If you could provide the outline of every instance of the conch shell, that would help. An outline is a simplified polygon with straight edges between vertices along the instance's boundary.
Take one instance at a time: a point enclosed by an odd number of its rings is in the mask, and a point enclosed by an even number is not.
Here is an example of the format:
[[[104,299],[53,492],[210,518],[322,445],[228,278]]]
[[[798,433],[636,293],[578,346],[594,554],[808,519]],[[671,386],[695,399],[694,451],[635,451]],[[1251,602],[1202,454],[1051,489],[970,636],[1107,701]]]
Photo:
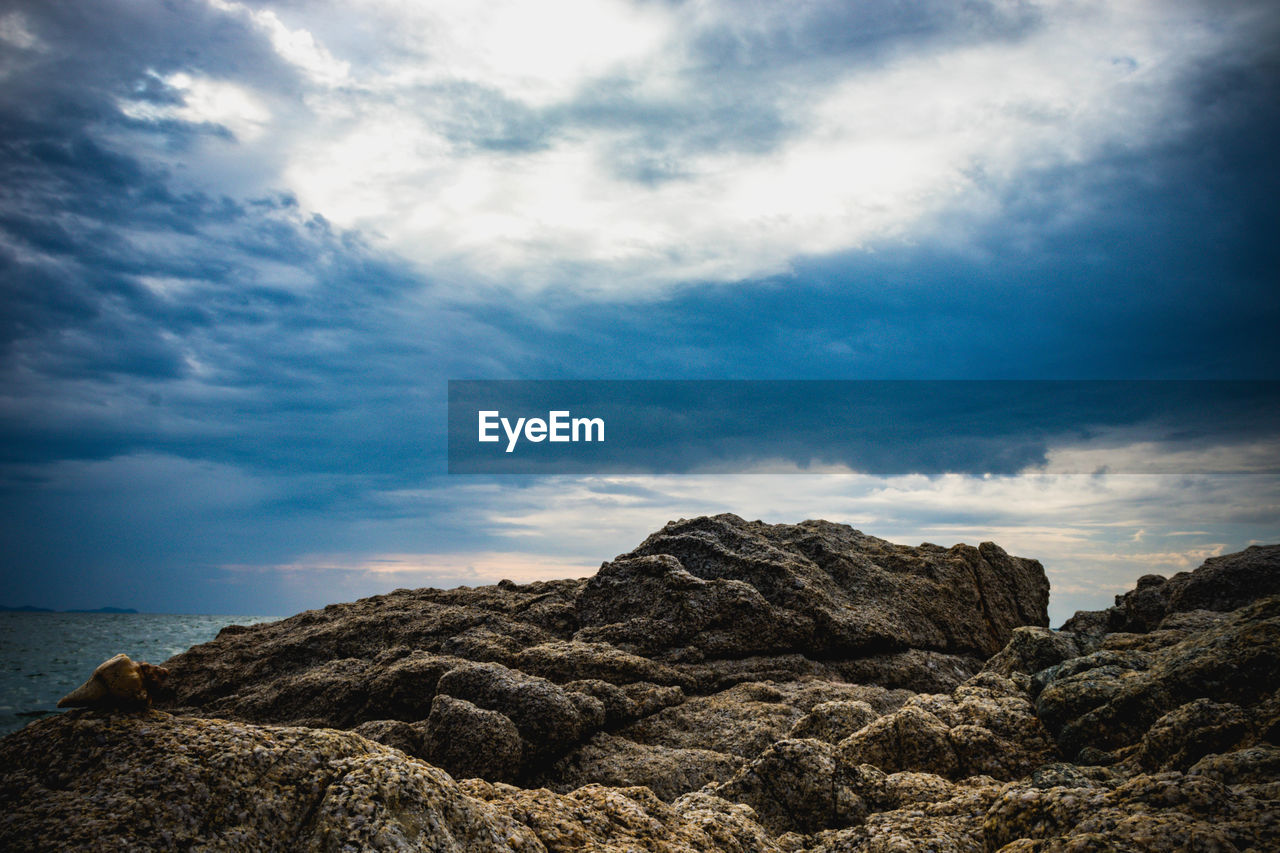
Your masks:
[[[168,669],[144,662],[135,662],[124,654],[118,654],[98,666],[88,681],[58,701],[58,707],[125,708],[144,708],[150,706],[153,693],[164,686],[169,674]]]

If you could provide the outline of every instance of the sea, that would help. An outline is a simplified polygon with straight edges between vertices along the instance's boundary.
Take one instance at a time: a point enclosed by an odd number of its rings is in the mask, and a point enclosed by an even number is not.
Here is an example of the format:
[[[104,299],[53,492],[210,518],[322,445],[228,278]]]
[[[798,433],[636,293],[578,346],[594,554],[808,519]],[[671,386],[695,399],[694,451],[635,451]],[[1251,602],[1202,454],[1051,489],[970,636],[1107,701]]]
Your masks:
[[[120,613],[0,612],[0,736],[17,730],[33,721],[58,712],[56,701],[86,681],[99,663],[121,652],[136,660],[159,663],[198,644],[212,640],[223,627],[233,624],[246,625],[277,620],[278,616],[194,615]]]

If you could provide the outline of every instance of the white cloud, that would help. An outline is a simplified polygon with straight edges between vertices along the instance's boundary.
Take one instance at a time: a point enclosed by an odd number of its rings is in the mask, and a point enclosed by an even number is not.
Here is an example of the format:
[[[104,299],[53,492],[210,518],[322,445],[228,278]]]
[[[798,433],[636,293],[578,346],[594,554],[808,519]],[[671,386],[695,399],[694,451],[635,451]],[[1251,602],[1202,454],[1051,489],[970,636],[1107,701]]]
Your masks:
[[[550,4],[420,4],[371,0],[346,13],[354,31],[343,43],[354,57],[360,42],[381,44],[383,53],[362,63],[337,59],[314,32],[338,40],[332,9],[292,7],[288,26],[272,12],[247,12],[241,4],[209,0],[229,13],[249,14],[281,56],[310,75],[317,87],[306,96],[307,114],[275,129],[271,146],[281,165],[276,177],[308,207],[341,226],[380,235],[387,246],[418,262],[437,281],[532,289],[566,286],[613,295],[638,295],[684,281],[727,281],[784,272],[795,258],[912,238],[943,210],[959,208],[979,216],[993,211],[998,190],[1033,170],[1083,162],[1115,146],[1143,146],[1178,131],[1184,121],[1178,88],[1185,72],[1231,43],[1230,16],[1211,22],[1188,6],[1153,3],[1056,2],[1040,4],[1042,26],[1024,38],[946,45],[896,54],[882,66],[825,66],[827,80],[780,93],[748,90],[769,79],[709,78],[694,62],[694,41],[726,23],[734,9],[706,2],[676,6],[571,0]],[[739,86],[739,109],[780,110],[790,130],[775,148],[724,145],[656,153],[675,160],[677,179],[642,185],[616,172],[619,149],[643,155],[656,143],[609,126],[555,123],[546,112],[570,106],[587,87],[610,78],[630,81],[618,109],[701,104],[705,86]],[[485,150],[457,137],[460,109],[439,86],[460,83],[479,85],[552,129],[530,150]],[[258,122],[231,93],[190,82],[187,115]],[[653,128],[656,137],[690,130]]]
[[[307,75],[312,81],[328,86],[338,85],[347,79],[350,67],[349,63],[335,59],[323,45],[319,44],[312,33],[305,29],[290,29],[272,10],[253,10],[243,3],[220,0],[207,0],[211,6],[225,12],[244,16],[267,35],[275,51],[281,58]]]
[[[151,73],[154,77],[181,96],[182,104],[161,104],[145,100],[122,100],[119,104],[122,113],[132,118],[150,122],[172,120],[200,124],[211,124],[223,126],[241,140],[254,141],[263,134],[272,115],[260,98],[246,88],[230,82],[182,72],[166,75]]]
[[[15,11],[0,17],[0,40],[14,47],[24,50],[44,50],[46,45],[32,32],[26,19],[21,13]]]

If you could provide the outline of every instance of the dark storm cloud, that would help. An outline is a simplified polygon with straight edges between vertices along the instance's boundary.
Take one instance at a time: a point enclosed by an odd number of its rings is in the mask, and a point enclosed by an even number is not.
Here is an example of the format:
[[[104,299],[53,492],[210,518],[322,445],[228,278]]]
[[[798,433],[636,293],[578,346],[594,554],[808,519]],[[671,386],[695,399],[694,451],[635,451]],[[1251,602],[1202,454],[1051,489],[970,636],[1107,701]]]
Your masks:
[[[716,74],[755,73],[775,75],[802,68],[807,76],[827,73],[833,60],[841,66],[878,63],[895,54],[940,46],[1022,38],[1039,24],[1042,16],[1034,4],[933,0],[910,0],[906,2],[880,2],[857,3],[811,3],[782,6],[765,3],[746,4],[743,14],[722,19],[696,35],[695,54],[701,67]]]
[[[1097,159],[984,183],[1000,214],[981,222],[961,204],[915,243],[794,260],[794,274],[729,285],[683,287],[641,299],[588,303],[572,260],[563,264],[563,285],[532,296],[512,289],[479,301],[435,287],[427,274],[308,211],[278,187],[236,195],[193,190],[169,158],[212,138],[237,145],[231,128],[169,115],[187,96],[165,81],[184,71],[247,84],[286,116],[308,84],[246,19],[199,3],[0,3],[0,16],[18,11],[38,46],[0,45],[0,484],[5,584],[20,575],[33,603],[58,605],[62,587],[93,597],[127,586],[143,607],[196,601],[222,583],[221,564],[287,563],[300,552],[492,548],[492,507],[535,482],[481,479],[462,489],[444,478],[444,380],[463,377],[696,378],[1275,378],[1280,372],[1277,242],[1276,66],[1266,26],[1226,64],[1195,69],[1185,82],[1195,126],[1156,148],[1118,145]],[[535,152],[573,134],[609,133],[601,148],[615,173],[647,187],[687,178],[690,158],[709,151],[766,154],[801,132],[795,109],[819,95],[836,68],[868,69],[940,46],[1020,39],[1040,25],[1031,5],[937,2],[755,7],[770,23],[713,21],[697,34],[671,94],[655,95],[624,73],[586,83],[566,103],[534,107],[482,83],[453,81],[414,92],[402,109],[433,103],[438,131],[466,157]],[[1046,439],[1004,447],[1008,471],[1043,458]],[[662,502],[663,494],[626,482],[594,485],[600,495]],[[254,575],[218,606],[243,608],[273,584]],[[921,509],[912,519],[980,517],[961,507]],[[920,422],[908,442],[937,437],[940,423]],[[123,102],[156,108],[155,119],[126,115]],[[912,471],[953,468],[921,455]],[[1000,447],[979,447],[974,459],[997,457]],[[1198,437],[1161,434],[1194,447]],[[1012,421],[993,433],[1018,437]]]
[[[340,470],[376,477],[418,476],[430,454],[431,412],[423,391],[447,364],[467,365],[466,351],[449,336],[486,333],[445,309],[426,309],[406,296],[425,287],[420,276],[370,250],[357,236],[337,232],[319,217],[303,215],[288,195],[236,200],[177,188],[166,167],[104,140],[115,128],[138,129],[118,108],[119,97],[169,104],[178,97],[149,71],[189,69],[279,74],[288,79],[258,36],[199,6],[89,4],[78,15],[62,4],[35,4],[19,10],[42,47],[6,59],[12,72],[0,89],[0,348],[5,397],[0,405],[0,445],[6,462],[27,464],[155,451],[279,471]],[[210,133],[209,126],[168,122],[146,128],[181,146],[186,135]]]

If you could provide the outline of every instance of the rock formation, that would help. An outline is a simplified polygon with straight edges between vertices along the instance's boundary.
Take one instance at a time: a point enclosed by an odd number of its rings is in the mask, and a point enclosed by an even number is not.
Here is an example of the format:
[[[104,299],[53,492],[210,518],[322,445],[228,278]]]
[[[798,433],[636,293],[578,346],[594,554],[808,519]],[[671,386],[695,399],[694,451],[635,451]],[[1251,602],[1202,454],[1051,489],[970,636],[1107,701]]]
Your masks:
[[[1250,549],[1166,580],[1145,578],[1110,611],[1077,614],[1060,632],[1046,628],[1047,583],[1040,566],[995,547],[901,547],[825,521],[776,526],[721,516],[674,522],[587,579],[451,590],[404,590],[263,625],[234,629],[167,662],[173,694],[160,710],[88,710],[42,720],[0,742],[0,849],[282,849],[790,851],[1280,850],[1280,595],[1280,547]]]

